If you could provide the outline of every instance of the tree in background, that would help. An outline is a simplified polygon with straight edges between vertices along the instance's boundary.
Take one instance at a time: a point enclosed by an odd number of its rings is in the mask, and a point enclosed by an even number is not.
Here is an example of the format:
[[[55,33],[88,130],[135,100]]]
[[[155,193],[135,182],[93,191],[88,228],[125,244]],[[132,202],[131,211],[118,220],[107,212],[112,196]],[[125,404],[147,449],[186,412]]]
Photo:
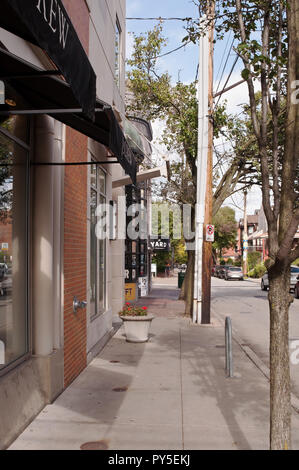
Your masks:
[[[127,85],[134,98],[128,106],[127,110],[131,115],[140,113],[151,122],[157,119],[163,120],[165,127],[161,141],[166,147],[168,151],[176,155],[170,166],[171,172],[171,180],[164,185],[159,184],[156,194],[162,200],[181,205],[188,204],[192,207],[191,216],[191,228],[194,233],[195,224],[196,180],[197,168],[196,164],[197,152],[198,118],[197,81],[187,84],[178,81],[173,85],[169,73],[159,73],[158,60],[163,48],[167,43],[162,33],[161,21],[152,31],[134,37],[134,48],[132,57],[128,62],[129,68]],[[250,171],[249,158],[237,155],[233,152],[218,154],[218,161],[214,169],[215,178],[214,183],[213,214],[215,215],[225,200],[236,191],[249,186],[254,183],[254,179],[241,178]],[[181,292],[181,299],[185,300],[185,314],[192,317],[193,302],[194,270],[195,254],[194,250],[187,250],[188,259],[186,275]],[[228,116],[224,106],[219,106],[213,115],[214,125],[214,132],[216,137],[225,129],[235,129],[233,117]],[[224,172],[217,172],[217,165],[226,161]]]
[[[289,356],[289,307],[294,298],[289,294],[290,280],[290,265],[299,255],[299,244],[293,240],[299,223],[299,146],[297,140],[299,133],[299,108],[298,92],[299,70],[299,0],[233,0],[194,0],[199,7],[200,14],[206,13],[211,6],[211,1],[215,6],[215,15],[207,19],[214,24],[218,39],[222,39],[227,31],[232,32],[234,37],[234,50],[243,63],[242,77],[248,83],[249,109],[255,145],[258,153],[258,166],[261,176],[263,207],[268,224],[269,258],[268,270],[269,280],[270,338],[270,449],[282,449],[291,448],[291,390]],[[200,23],[191,23],[188,37],[196,40],[202,32]],[[259,103],[255,91],[255,79],[259,82],[261,90]]]
[[[254,269],[257,264],[261,263],[261,252],[255,251],[251,251],[253,252],[249,252],[247,256],[248,270],[250,270]]]
[[[219,209],[217,213],[213,218],[213,223],[215,227],[215,241],[213,244],[213,248],[217,252],[218,258],[222,258],[222,253],[223,249],[228,249],[236,246],[237,227],[237,223],[235,217],[235,212],[232,208],[228,207],[224,207]]]

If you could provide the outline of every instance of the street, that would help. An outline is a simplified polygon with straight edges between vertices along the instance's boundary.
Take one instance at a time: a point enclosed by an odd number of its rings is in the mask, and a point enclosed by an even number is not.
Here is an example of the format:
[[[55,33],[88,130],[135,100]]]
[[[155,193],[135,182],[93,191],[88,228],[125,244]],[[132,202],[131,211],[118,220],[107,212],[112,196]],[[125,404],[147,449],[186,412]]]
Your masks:
[[[226,281],[218,278],[212,277],[212,297],[211,306],[212,312],[223,319],[227,316],[231,316],[232,322],[233,330],[244,343],[249,345],[261,360],[269,367],[269,319],[268,292],[262,291],[260,287],[260,280]],[[290,343],[293,341],[299,341],[299,299],[294,299],[289,311],[290,325]],[[299,398],[299,364],[295,365],[291,364],[292,391]]]

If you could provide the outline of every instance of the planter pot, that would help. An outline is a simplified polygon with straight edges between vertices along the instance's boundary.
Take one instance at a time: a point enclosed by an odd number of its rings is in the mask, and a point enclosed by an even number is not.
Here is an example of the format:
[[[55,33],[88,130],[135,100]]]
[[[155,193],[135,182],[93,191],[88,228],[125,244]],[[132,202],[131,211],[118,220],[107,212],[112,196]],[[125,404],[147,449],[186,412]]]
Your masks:
[[[120,316],[124,323],[126,338],[127,342],[138,343],[147,342],[149,338],[149,333],[151,322],[155,316],[149,315],[145,316]]]

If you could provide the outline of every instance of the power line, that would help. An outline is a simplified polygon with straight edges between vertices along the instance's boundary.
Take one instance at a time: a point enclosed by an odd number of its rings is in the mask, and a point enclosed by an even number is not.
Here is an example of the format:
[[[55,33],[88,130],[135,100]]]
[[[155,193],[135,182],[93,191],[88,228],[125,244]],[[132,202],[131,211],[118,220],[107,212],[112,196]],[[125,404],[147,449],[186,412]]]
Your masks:
[[[218,99],[216,106],[217,107],[224,91],[229,80],[238,61],[239,57],[240,56],[237,56],[234,62],[230,72],[225,83],[221,92]]]
[[[127,17],[126,20],[139,20],[158,21],[162,20],[163,21],[193,21],[198,20],[198,18],[186,17]]]
[[[221,68],[224,60],[225,54],[226,56],[227,49],[231,35],[231,31],[228,37],[224,52],[222,57],[221,62],[218,69],[217,75],[215,79],[215,83],[216,82],[218,81],[218,77],[220,73]],[[220,79],[219,84],[221,80],[222,79]]]
[[[157,59],[168,55],[181,49],[191,42],[191,40],[190,40],[186,42],[180,46],[161,55],[155,57],[152,59]]]
[[[232,42],[229,50],[227,56],[224,66],[222,70],[221,77],[220,77],[216,91],[216,93],[218,92],[223,76],[229,59],[232,48],[234,43],[234,38]]]

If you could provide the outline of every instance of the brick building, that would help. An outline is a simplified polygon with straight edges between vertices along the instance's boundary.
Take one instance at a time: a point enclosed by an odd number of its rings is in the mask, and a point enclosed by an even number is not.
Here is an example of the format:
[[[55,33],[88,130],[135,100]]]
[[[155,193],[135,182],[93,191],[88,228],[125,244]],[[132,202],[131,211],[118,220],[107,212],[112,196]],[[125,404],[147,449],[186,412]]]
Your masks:
[[[95,234],[98,218],[97,208],[99,204],[111,205],[112,200],[120,213],[118,201],[125,197],[124,186],[113,187],[113,182],[127,175],[134,181],[136,170],[134,156],[122,130],[122,117],[125,112],[125,0],[60,0],[56,2],[31,0],[2,0],[0,23],[0,97],[0,162],[1,210],[12,211],[10,224],[0,224],[0,242],[9,244],[9,278],[11,289],[4,295],[0,295],[0,341],[6,356],[0,360],[0,448],[6,448],[43,407],[54,400],[79,374],[113,334],[113,322],[124,301],[124,238],[102,238]],[[11,196],[3,200],[2,195],[7,193]]]

